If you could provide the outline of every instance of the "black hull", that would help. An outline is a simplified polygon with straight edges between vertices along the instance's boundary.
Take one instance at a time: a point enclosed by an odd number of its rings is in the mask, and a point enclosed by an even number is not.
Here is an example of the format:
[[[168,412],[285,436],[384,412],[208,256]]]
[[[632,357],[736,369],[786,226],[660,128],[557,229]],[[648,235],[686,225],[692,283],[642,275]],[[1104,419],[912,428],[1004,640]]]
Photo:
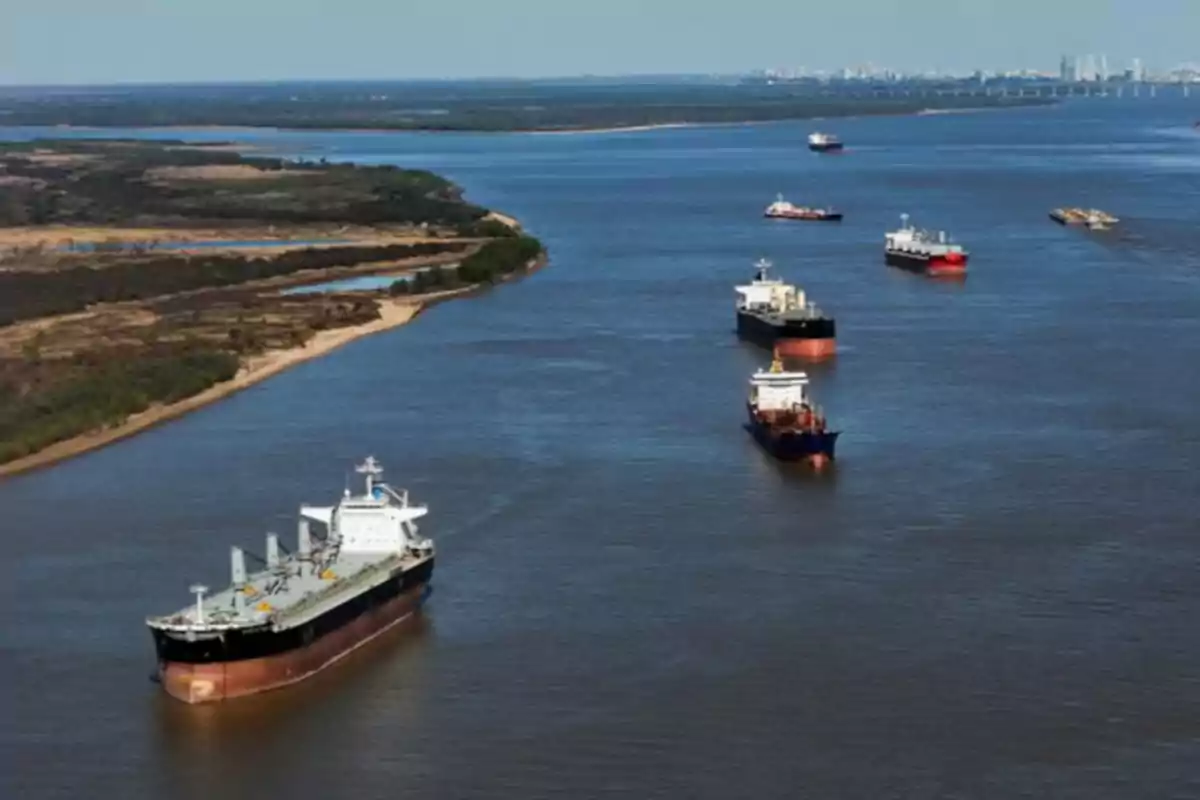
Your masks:
[[[166,631],[151,629],[159,662],[207,664],[248,660],[280,655],[311,646],[326,636],[352,623],[369,612],[394,600],[401,595],[416,590],[424,597],[428,592],[435,562],[432,558],[408,570],[395,572],[389,580],[361,594],[349,597],[341,604],[318,617],[296,627],[274,632],[269,625],[225,632],[223,636],[188,641]]]
[[[746,427],[761,447],[778,460],[792,462],[823,460],[833,461],[835,457],[835,448],[840,432],[822,432],[778,431],[752,418]]]
[[[760,315],[744,311],[737,311],[737,330],[740,337],[755,344],[770,349],[781,339],[812,340],[834,340],[836,336],[836,322],[831,318],[771,320]]]
[[[808,222],[840,222],[843,218],[843,212],[833,212],[818,216],[792,216],[781,214],[764,214],[767,218],[793,221]]]
[[[885,264],[921,274],[938,275],[961,276],[966,274],[968,258],[964,257],[960,262],[951,262],[942,256],[932,256],[889,250],[885,250]]]
[[[839,143],[817,144],[809,144],[808,147],[810,151],[820,153],[837,152],[842,151],[844,147],[843,143],[837,142]]]

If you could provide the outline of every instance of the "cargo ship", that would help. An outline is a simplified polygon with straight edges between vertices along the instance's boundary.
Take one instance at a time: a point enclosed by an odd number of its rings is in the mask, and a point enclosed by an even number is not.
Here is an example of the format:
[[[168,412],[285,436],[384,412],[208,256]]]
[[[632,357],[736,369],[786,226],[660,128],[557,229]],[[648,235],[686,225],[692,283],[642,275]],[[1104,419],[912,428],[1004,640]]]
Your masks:
[[[768,370],[759,370],[750,378],[750,393],[747,401],[748,429],[761,446],[775,458],[785,461],[800,461],[816,468],[824,467],[834,460],[835,448],[840,432],[828,430],[823,412],[811,402],[807,392],[809,381],[805,372],[785,371],[777,355]]]
[[[348,489],[334,507],[300,506],[295,552],[289,553],[275,534],[267,534],[264,570],[248,573],[243,550],[231,547],[231,585],[206,598],[207,586],[191,585],[196,601],[175,613],[146,619],[157,653],[159,682],[170,696],[188,703],[219,701],[283,687],[310,676],[417,613],[429,595],[434,562],[434,543],[419,536],[415,520],[426,515],[428,507],[409,504],[407,492],[398,492],[382,480],[382,467],[370,456],[355,470],[365,477],[365,492],[356,496]]]
[[[960,244],[951,243],[945,231],[932,232],[916,229],[909,224],[909,215],[901,214],[901,229],[887,233],[885,239],[885,260],[887,264],[932,276],[965,276],[969,254]]]
[[[826,315],[814,304],[808,302],[803,291],[778,279],[770,277],[771,262],[761,258],[756,264],[755,278],[748,284],[735,286],[737,329],[739,336],[758,345],[769,348],[784,357],[823,358],[834,355],[836,351],[836,324],[834,319]]]
[[[778,194],[777,199],[764,209],[764,216],[768,218],[801,220],[808,221],[841,221],[843,217],[842,213],[829,208],[813,208],[802,206],[796,206],[784,199],[782,194]]]
[[[838,152],[843,150],[843,143],[835,135],[818,132],[814,132],[808,136],[808,148],[814,152]]]

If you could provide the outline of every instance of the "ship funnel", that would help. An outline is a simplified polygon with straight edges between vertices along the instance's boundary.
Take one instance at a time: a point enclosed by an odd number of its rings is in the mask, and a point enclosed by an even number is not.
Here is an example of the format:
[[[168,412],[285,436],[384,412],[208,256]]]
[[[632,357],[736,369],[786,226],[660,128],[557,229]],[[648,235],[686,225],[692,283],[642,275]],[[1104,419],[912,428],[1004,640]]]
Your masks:
[[[311,540],[309,522],[306,518],[301,517],[298,524],[298,554],[301,559],[308,559],[311,555]]]
[[[266,537],[266,559],[268,568],[275,570],[280,566],[280,555],[278,538],[275,533],[268,533]]]
[[[234,546],[231,549],[231,584],[235,587],[240,587],[246,583],[246,571],[244,554],[241,548]]]

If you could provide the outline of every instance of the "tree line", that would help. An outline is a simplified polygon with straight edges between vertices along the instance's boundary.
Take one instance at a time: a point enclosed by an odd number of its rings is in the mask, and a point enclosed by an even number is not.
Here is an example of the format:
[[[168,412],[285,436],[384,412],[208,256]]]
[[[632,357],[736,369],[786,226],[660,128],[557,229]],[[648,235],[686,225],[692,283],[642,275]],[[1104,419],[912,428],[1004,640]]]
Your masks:
[[[293,250],[273,256],[250,257],[237,255],[186,256],[180,255],[147,258],[96,268],[83,266],[55,271],[0,271],[0,327],[27,319],[79,311],[95,303],[136,300],[201,289],[223,287],[310,270],[460,252],[468,246],[454,241],[378,246],[341,246]]]
[[[418,271],[404,279],[398,280],[389,286],[389,293],[394,296],[445,290],[466,286],[494,284],[505,277],[526,268],[530,262],[540,257],[544,251],[542,244],[534,236],[518,235],[510,238],[492,240],[477,251],[462,260],[457,267],[433,268]]]
[[[0,226],[60,224],[67,225],[153,224],[167,226],[238,223],[291,224],[333,223],[368,225],[409,223],[452,227],[480,220],[487,210],[463,201],[458,186],[426,170],[409,170],[390,165],[375,166],[244,156],[234,152],[198,149],[157,142],[47,140],[29,143],[0,143],[0,173],[9,179],[0,183]],[[177,178],[163,167],[245,166],[265,173],[257,179],[222,179],[216,171],[211,177]],[[61,158],[46,159],[46,152]]]
[[[56,442],[124,421],[128,417],[159,403],[171,403],[196,394],[219,382],[233,378],[239,367],[238,356],[209,345],[183,343],[172,345],[159,345],[150,353],[135,350],[107,353],[102,358],[93,353],[81,359],[70,376],[44,391],[21,393],[8,384],[0,382],[0,464],[38,451]]]

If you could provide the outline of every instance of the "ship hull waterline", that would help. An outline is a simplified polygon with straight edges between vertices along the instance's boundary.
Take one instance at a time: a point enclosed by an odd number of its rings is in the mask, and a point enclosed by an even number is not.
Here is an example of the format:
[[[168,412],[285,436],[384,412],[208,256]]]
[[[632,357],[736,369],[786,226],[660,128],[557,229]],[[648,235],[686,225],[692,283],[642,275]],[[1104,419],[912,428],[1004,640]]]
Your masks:
[[[836,354],[836,327],[834,321],[829,319],[806,320],[799,324],[773,324],[754,314],[740,312],[737,316],[737,330],[739,337],[754,344],[772,350],[782,358],[812,360],[828,359]]]
[[[836,442],[840,432],[816,432],[774,429],[770,426],[755,418],[751,411],[751,417],[746,427],[758,444],[770,455],[779,461],[804,464],[816,470],[824,469],[834,463]]]
[[[808,148],[811,152],[821,153],[836,153],[841,152],[844,148],[844,144],[840,142],[834,142],[836,143],[817,144],[809,143]]]
[[[764,218],[773,219],[799,221],[822,222],[840,222],[843,218],[843,212],[832,212],[823,214],[808,214],[804,215],[796,214],[772,213],[764,213]]]
[[[219,702],[282,688],[299,682],[335,664],[348,655],[388,632],[415,620],[432,591],[430,583],[422,582],[412,585],[360,613],[351,620],[299,646],[269,655],[252,658],[198,662],[160,659],[158,673],[160,683],[169,696],[189,704]]]
[[[950,259],[939,256],[925,256],[889,251],[885,251],[885,262],[889,265],[932,277],[965,277],[967,272],[968,256],[964,255],[958,258]]]

